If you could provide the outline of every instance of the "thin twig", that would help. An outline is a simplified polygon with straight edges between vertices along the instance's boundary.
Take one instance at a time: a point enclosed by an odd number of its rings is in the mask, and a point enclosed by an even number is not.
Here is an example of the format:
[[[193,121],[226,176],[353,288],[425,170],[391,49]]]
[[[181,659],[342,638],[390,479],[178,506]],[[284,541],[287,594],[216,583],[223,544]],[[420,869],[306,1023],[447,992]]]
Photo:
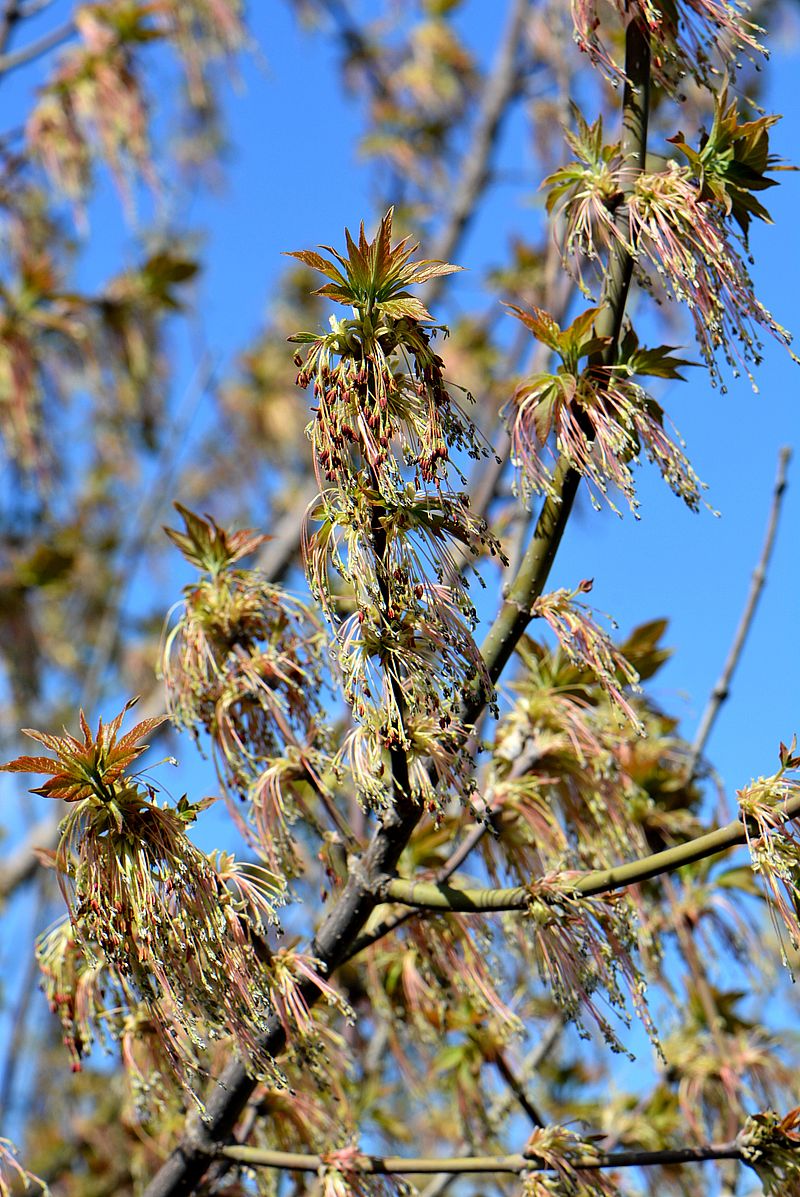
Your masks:
[[[76,31],[75,21],[71,19],[63,24],[44,35],[36,41],[18,50],[0,56],[0,75],[7,74],[13,70],[32,62],[72,37]]]
[[[540,1128],[545,1126],[545,1121],[536,1108],[529,1097],[522,1079],[516,1074],[506,1056],[502,1050],[498,1050],[492,1061],[517,1103],[526,1115],[534,1127]]]
[[[320,4],[335,22],[341,39],[345,46],[354,56],[362,67],[378,97],[383,100],[391,99],[393,89],[377,64],[375,55],[371,46],[341,0],[319,0]]]
[[[686,776],[689,781],[695,776],[700,760],[722,706],[729,696],[732,678],[741,658],[745,643],[754,619],[759,600],[767,577],[767,572],[775,541],[783,498],[787,485],[787,473],[791,455],[790,447],[784,447],[779,450],[778,464],[767,527],[758,563],[753,573],[745,605],[720,677],[712,691],[700,722],[686,767]]]
[[[0,1126],[8,1125],[11,1103],[17,1071],[27,1048],[25,1030],[32,1007],[32,998],[39,976],[39,967],[35,952],[29,949],[8,1035],[7,1052],[0,1079]],[[41,875],[31,920],[33,931],[28,942],[32,942],[39,933],[47,903],[46,888],[47,878]]]

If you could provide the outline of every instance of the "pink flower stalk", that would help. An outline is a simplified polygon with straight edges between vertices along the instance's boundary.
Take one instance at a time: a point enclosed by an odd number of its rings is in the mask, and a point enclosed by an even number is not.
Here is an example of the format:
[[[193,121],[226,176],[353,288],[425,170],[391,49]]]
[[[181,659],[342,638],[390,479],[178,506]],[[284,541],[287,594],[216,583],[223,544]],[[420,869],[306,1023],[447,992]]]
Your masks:
[[[790,336],[755,297],[752,281],[742,258],[733,243],[733,234],[725,224],[725,213],[717,204],[702,199],[688,168],[671,163],[663,172],[639,174],[627,207],[631,244],[635,245],[640,267],[647,263],[661,277],[674,298],[687,305],[693,317],[697,339],[714,379],[720,377],[715,358],[720,352],[735,371],[744,370],[753,379],[747,363],[759,363],[762,347],[759,337],[762,329],[788,347]]]
[[[519,1019],[498,992],[501,982],[496,963],[492,961],[485,925],[481,925],[480,917],[450,913],[446,919],[413,920],[408,926],[407,936],[416,945],[421,959],[425,961],[426,979],[435,987],[446,1004],[454,1003],[459,996],[481,1009],[509,1033],[520,1029]]]
[[[629,1022],[622,982],[643,1025],[655,1044],[657,1034],[645,1002],[645,980],[634,959],[637,948],[631,923],[628,899],[619,892],[589,899],[570,893],[570,874],[563,873],[546,876],[530,884],[530,899],[526,929],[540,975],[565,1013],[581,1026],[584,1011],[592,1019],[615,1050],[624,1050],[614,1029],[601,1008],[597,994],[625,1023]]]
[[[42,1197],[51,1197],[51,1191],[44,1180],[32,1173],[21,1164],[17,1158],[17,1149],[10,1139],[0,1137],[0,1197],[11,1197],[19,1191],[17,1181],[22,1183],[26,1191],[30,1188],[32,1184],[36,1186]],[[16,1179],[9,1184],[8,1175],[13,1175]]]
[[[577,665],[590,670],[613,701],[637,730],[641,730],[641,721],[625,695],[624,688],[638,689],[639,676],[615,646],[609,637],[594,620],[590,608],[575,599],[578,594],[584,594],[591,590],[592,581],[584,581],[574,590],[561,589],[541,596],[535,602],[533,614],[544,619],[555,633],[567,656]]]
[[[322,977],[319,961],[309,955],[286,949],[270,952],[268,965],[270,976],[272,1002],[290,1041],[296,1035],[305,1036],[314,1035],[318,1029],[304,990],[308,988],[308,983],[322,995],[329,1006],[335,1007],[351,1021],[354,1016],[343,995]]]
[[[636,21],[650,37],[653,75],[668,90],[674,90],[687,75],[703,83],[715,78],[743,51],[749,55],[766,53],[758,38],[763,31],[745,17],[748,8],[737,0],[680,0],[672,7],[660,6],[650,0],[638,0],[634,3],[612,0],[622,22]],[[614,81],[624,79],[624,69],[615,59],[601,31],[606,17],[597,0],[571,0],[576,44]]]

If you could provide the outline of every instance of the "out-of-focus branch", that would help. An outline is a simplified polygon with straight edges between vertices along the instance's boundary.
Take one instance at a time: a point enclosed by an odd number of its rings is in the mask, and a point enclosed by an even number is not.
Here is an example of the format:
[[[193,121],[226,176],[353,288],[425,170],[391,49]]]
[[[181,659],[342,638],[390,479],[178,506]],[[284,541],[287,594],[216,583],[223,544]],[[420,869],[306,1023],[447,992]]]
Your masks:
[[[33,826],[24,839],[0,865],[0,900],[7,899],[14,891],[33,877],[39,867],[39,861],[35,849],[40,848],[51,848],[55,846],[59,816],[52,816],[42,820]]]
[[[462,162],[459,176],[454,185],[451,202],[445,222],[430,246],[430,256],[437,260],[449,261],[461,240],[475,211],[478,199],[488,180],[491,159],[509,103],[517,92],[519,81],[518,63],[519,47],[523,40],[524,25],[531,0],[512,0],[502,38],[494,62],[486,79],[468,149]],[[428,304],[434,301],[442,286],[442,279],[433,278],[423,290],[423,301]]]
[[[731,681],[741,658],[745,643],[754,619],[759,600],[764,586],[777,532],[783,498],[787,485],[787,474],[791,456],[791,448],[783,447],[779,452],[777,472],[773,492],[767,527],[758,563],[752,575],[751,582],[745,605],[721,674],[712,691],[700,722],[686,766],[686,777],[690,780],[694,777],[720,709],[729,696]]]
[[[6,0],[0,16],[0,56],[5,52],[16,25],[23,16],[19,0]]]
[[[346,6],[341,0],[319,0],[320,5],[329,15],[335,23],[338,33],[345,47],[361,65],[376,95],[381,99],[389,99],[393,91],[377,63],[372,48],[359,27],[353,19]]]
[[[526,1115],[534,1127],[545,1127],[545,1121],[529,1097],[522,1079],[516,1074],[505,1054],[502,1050],[498,1050],[492,1060],[500,1075],[506,1084],[513,1098]]]
[[[72,37],[77,30],[72,19],[45,34],[34,42],[18,50],[0,55],[0,75],[6,74],[13,70],[33,62]]]

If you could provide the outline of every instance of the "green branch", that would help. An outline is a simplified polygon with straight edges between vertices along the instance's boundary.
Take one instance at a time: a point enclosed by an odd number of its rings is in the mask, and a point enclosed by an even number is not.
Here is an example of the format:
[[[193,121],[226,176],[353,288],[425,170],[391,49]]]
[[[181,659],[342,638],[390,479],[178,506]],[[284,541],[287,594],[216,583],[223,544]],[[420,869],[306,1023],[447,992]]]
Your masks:
[[[555,1171],[550,1165],[534,1156],[515,1153],[501,1156],[428,1157],[362,1156],[351,1170],[360,1174],[388,1174],[419,1175],[443,1173],[502,1173],[519,1174],[527,1172]],[[697,1147],[587,1154],[584,1158],[569,1159],[570,1166],[575,1169],[586,1170],[621,1167],[665,1166],[728,1159],[743,1159],[743,1151],[734,1141]],[[314,1154],[287,1152],[244,1146],[222,1147],[217,1154],[222,1158],[251,1167],[267,1167],[295,1171],[318,1172],[320,1168],[336,1167],[335,1158]]]
[[[567,882],[570,892],[580,897],[590,897],[647,881],[746,842],[746,827],[738,818],[727,825],[676,846],[615,867],[571,875]],[[463,889],[443,884],[397,878],[385,882],[382,888],[383,899],[422,909],[462,912],[492,912],[526,909],[532,895],[527,887]],[[800,795],[786,802],[783,808],[783,822],[788,821],[800,815]]]

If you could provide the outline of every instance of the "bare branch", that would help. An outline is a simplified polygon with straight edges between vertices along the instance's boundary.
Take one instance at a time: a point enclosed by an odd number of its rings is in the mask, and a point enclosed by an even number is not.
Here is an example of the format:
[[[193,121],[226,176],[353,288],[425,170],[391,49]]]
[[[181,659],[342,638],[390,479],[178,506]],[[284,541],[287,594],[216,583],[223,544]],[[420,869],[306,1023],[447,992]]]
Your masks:
[[[15,27],[23,15],[19,0],[6,0],[0,19],[0,55],[5,52]]]
[[[750,587],[742,614],[722,672],[710,696],[699,725],[686,767],[686,777],[690,780],[694,777],[714,724],[722,706],[729,696],[732,678],[740,660],[756,611],[765,582],[777,532],[783,498],[787,485],[787,473],[792,450],[785,446],[779,452],[778,465],[765,537],[758,563],[752,575]]]

